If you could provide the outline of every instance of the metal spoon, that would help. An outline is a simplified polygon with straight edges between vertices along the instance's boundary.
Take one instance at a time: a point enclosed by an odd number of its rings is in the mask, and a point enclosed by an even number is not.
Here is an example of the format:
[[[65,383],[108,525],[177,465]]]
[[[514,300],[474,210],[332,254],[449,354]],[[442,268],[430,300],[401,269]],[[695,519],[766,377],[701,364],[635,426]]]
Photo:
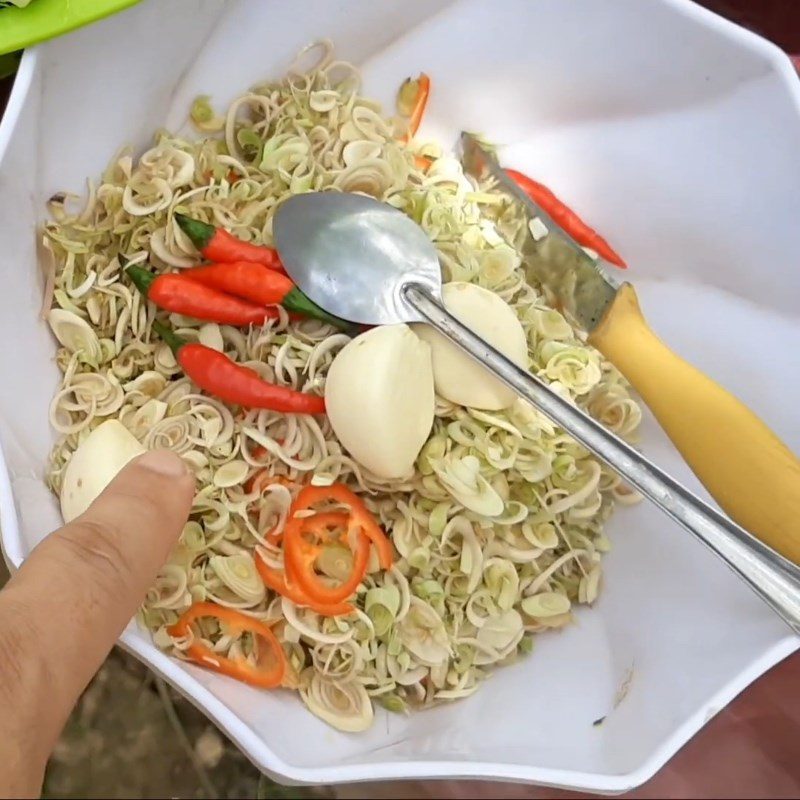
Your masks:
[[[568,433],[726,562],[796,633],[800,634],[800,569],[699,498],[617,436],[551,390],[545,383],[513,363],[449,314],[441,302],[441,273],[437,252],[425,232],[405,214],[370,197],[342,193],[307,193],[287,199],[276,212],[273,225],[275,242],[285,268],[300,289],[325,310],[347,320],[369,324],[387,324],[424,321],[433,326]]]

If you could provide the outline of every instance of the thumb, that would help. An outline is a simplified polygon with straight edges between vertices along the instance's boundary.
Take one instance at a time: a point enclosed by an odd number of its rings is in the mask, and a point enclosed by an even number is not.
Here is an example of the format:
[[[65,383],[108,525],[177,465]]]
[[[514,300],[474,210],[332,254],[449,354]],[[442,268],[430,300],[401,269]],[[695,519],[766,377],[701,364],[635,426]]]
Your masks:
[[[31,554],[0,595],[0,632],[5,640],[7,657],[16,658],[18,680],[45,681],[46,691],[41,685],[33,690],[46,697],[46,707],[39,710],[36,726],[40,735],[50,732],[53,743],[78,697],[138,607],[147,590],[178,539],[190,511],[194,488],[193,477],[182,460],[170,451],[150,451],[129,463],[82,516],[45,539]]]

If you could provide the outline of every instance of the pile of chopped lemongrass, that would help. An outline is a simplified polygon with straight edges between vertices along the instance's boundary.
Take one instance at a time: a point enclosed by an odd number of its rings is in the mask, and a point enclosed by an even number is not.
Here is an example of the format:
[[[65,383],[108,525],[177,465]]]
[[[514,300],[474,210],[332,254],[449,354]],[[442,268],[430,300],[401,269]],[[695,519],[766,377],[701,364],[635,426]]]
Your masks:
[[[386,118],[376,104],[357,95],[360,75],[350,64],[334,61],[329,43],[321,43],[302,57],[320,56],[310,71],[291,70],[283,82],[257,85],[218,116],[206,98],[196,100],[190,115],[206,139],[182,139],[160,131],[153,146],[137,158],[130,150],[120,151],[77,211],[72,196],[53,196],[43,238],[52,255],[48,319],[61,345],[57,359],[64,378],[51,406],[51,422],[61,437],[52,455],[49,484],[58,493],[65,464],[87,434],[106,419],[117,418],[148,448],[167,447],[180,454],[197,474],[197,495],[180,543],[148,594],[139,615],[159,646],[179,656],[187,642],[172,640],[166,629],[192,602],[210,600],[272,623],[291,663],[287,680],[313,712],[341,730],[362,730],[372,722],[374,702],[396,712],[471,695],[491,670],[530,650],[536,634],[569,624],[574,606],[594,602],[601,584],[601,557],[610,547],[602,529],[616,501],[628,497],[617,476],[522,400],[503,412],[483,412],[438,401],[434,428],[412,474],[401,480],[383,481],[360,467],[341,448],[325,419],[233,408],[196,390],[177,365],[168,347],[150,332],[156,309],[143,300],[120,270],[120,256],[170,272],[198,264],[199,255],[174,221],[175,211],[212,223],[248,241],[271,244],[273,211],[291,194],[324,189],[368,193],[404,211],[424,228],[438,249],[446,280],[472,281],[497,293],[512,306],[527,333],[531,370],[623,437],[634,436],[641,414],[620,375],[559,312],[548,306],[519,255],[520,224],[504,211],[502,197],[465,176],[458,161],[432,145],[403,144],[404,120]],[[256,547],[268,561],[279,555],[264,533],[284,524],[293,494],[275,482],[262,492],[248,490],[249,480],[262,471],[321,484],[345,482],[360,495],[391,537],[400,558],[388,573],[371,564],[350,617],[324,618],[266,590],[254,568]],[[349,337],[319,322],[280,320],[246,331],[170,315],[178,334],[225,352],[270,380],[302,390],[322,390],[327,369]],[[201,634],[217,653],[249,654],[254,646],[208,621]]]

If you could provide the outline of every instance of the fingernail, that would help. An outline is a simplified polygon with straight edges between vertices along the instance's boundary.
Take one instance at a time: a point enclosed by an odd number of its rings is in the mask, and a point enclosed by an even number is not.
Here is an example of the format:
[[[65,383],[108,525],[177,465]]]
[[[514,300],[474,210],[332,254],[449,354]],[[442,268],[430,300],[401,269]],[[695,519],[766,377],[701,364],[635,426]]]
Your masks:
[[[138,459],[138,465],[167,477],[174,478],[182,477],[187,474],[188,470],[186,465],[180,457],[171,451],[162,449],[149,451]]]

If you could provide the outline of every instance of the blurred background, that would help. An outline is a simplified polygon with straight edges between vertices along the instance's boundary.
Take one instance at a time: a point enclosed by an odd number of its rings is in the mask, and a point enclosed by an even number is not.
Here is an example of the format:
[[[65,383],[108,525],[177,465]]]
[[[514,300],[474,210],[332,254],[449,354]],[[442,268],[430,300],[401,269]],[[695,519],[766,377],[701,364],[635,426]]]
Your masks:
[[[570,793],[501,784],[449,782],[415,782],[337,787],[292,788],[279,786],[259,774],[231,742],[187,702],[129,655],[115,648],[83,696],[63,734],[47,770],[43,797],[54,798],[327,798],[483,797],[501,798],[579,797]],[[800,728],[800,655],[793,656],[761,679],[718,716],[650,782],[626,798],[800,797],[800,762],[797,757]],[[800,0],[702,0],[701,4],[770,39],[792,55],[800,56]],[[19,54],[0,56],[0,115],[10,92]],[[9,576],[0,560],[0,586]]]

